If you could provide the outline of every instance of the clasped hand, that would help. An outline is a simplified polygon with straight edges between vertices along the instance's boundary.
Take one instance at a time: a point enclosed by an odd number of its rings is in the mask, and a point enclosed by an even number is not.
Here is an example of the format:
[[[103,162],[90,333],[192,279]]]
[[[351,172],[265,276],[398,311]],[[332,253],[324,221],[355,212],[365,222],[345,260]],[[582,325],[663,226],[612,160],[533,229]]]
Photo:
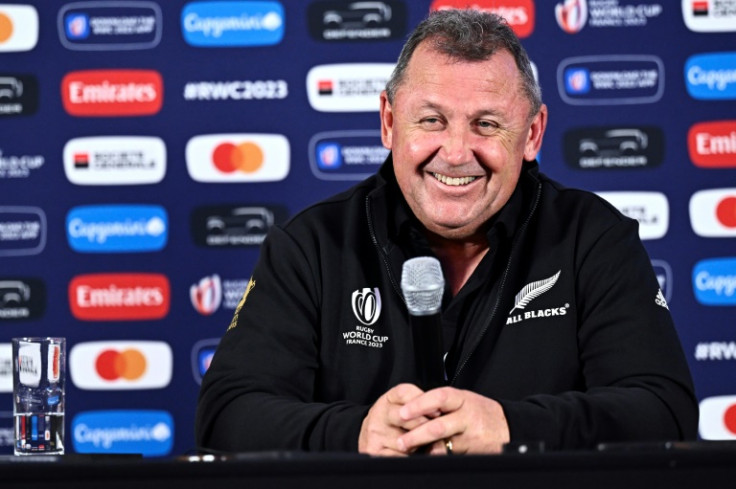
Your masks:
[[[389,456],[405,456],[413,453],[423,447],[429,447],[429,455],[447,454],[446,441],[451,440],[453,453],[499,453],[505,443],[509,442],[509,428],[501,405],[496,401],[473,392],[449,387],[442,387],[425,392],[413,384],[399,384],[382,395],[371,408],[363,421],[359,438],[359,451],[366,454]]]

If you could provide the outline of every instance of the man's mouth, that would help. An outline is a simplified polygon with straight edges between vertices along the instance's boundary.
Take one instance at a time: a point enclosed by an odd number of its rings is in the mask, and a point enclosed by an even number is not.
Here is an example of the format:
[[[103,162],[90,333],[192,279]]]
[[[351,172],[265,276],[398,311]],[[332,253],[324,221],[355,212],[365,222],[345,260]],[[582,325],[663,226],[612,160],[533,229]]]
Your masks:
[[[477,177],[473,176],[463,177],[448,177],[448,176],[433,172],[432,174],[437,180],[446,185],[451,186],[461,186],[466,185],[474,181]]]

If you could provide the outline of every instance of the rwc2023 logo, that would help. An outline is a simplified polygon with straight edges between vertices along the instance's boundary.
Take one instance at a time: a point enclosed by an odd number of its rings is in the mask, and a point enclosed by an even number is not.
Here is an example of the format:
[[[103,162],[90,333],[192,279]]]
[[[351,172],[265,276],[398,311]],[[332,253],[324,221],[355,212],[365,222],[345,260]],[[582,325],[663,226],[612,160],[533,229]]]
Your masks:
[[[381,313],[381,300],[380,293],[378,288],[364,288],[353,291],[351,298],[352,308],[355,316],[363,325],[370,326],[376,323]]]

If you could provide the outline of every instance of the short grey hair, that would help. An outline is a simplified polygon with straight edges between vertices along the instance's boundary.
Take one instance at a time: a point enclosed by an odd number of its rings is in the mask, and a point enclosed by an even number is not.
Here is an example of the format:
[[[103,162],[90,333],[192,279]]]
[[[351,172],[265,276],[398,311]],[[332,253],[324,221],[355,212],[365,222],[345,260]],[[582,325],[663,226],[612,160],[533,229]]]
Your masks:
[[[498,51],[505,49],[513,56],[522,79],[522,89],[531,106],[529,115],[530,119],[537,114],[542,105],[541,90],[535,78],[528,55],[516,35],[503,17],[495,14],[472,9],[448,9],[431,12],[412,32],[403,47],[395,67],[386,85],[387,96],[389,103],[393,103],[396,92],[403,81],[410,60],[414,52],[421,43],[426,41],[431,43],[431,48],[452,58],[462,61],[485,61]]]

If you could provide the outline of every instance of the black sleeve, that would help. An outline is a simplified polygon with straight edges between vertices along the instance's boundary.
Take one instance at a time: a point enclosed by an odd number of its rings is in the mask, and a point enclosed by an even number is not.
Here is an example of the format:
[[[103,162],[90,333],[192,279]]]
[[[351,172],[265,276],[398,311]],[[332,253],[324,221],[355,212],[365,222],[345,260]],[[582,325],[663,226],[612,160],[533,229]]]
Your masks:
[[[576,278],[576,298],[579,353],[586,390],[565,392],[553,395],[537,395],[516,401],[501,401],[508,420],[512,441],[543,441],[551,448],[574,448],[593,447],[600,442],[683,440],[696,438],[698,421],[698,407],[688,366],[667,305],[662,296],[647,253],[638,236],[638,222],[626,218],[587,245],[582,242]]]
[[[314,264],[296,242],[283,229],[275,228],[264,243],[247,291],[236,312],[232,324],[221,340],[201,387],[195,421],[195,436],[198,447],[227,451],[297,450],[356,451],[361,423],[370,407],[343,402],[323,403],[315,399],[315,386],[319,365],[319,273],[313,268]]]

